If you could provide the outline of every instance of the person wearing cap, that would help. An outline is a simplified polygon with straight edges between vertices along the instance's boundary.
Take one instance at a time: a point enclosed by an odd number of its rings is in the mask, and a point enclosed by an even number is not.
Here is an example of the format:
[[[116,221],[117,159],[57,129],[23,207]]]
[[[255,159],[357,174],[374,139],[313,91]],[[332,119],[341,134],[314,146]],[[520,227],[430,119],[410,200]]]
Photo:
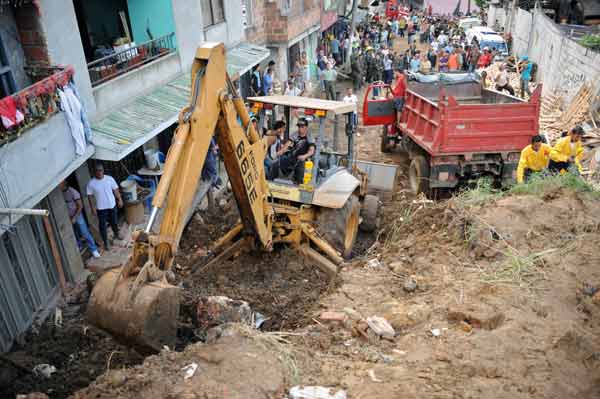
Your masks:
[[[563,174],[572,171],[580,173],[582,172],[581,160],[583,156],[584,151],[581,143],[581,139],[584,133],[582,126],[575,126],[567,136],[558,140],[552,148],[550,154],[550,160],[548,168],[551,172]]]
[[[99,227],[105,250],[110,249],[107,233],[107,228],[106,224],[109,223],[113,231],[115,238],[121,240],[117,222],[117,214],[116,207],[123,208],[123,203],[119,189],[117,184],[113,177],[104,174],[104,169],[102,163],[96,163],[95,168],[94,176],[90,181],[87,186],[86,190],[92,214],[98,217]]]
[[[525,147],[521,152],[520,158],[517,169],[517,183],[525,183],[532,175],[540,173],[547,169],[550,158],[551,147],[543,142],[543,137],[539,135],[534,135],[531,140],[531,144]]]
[[[315,143],[309,135],[308,122],[303,116],[297,121],[298,133],[291,137],[291,143],[287,152],[279,158],[278,162],[273,164],[271,175],[274,179],[280,170],[284,175],[288,175],[293,172],[294,174],[293,178],[296,183],[301,183],[304,175],[304,164],[306,160],[313,156],[316,149]]]
[[[528,60],[528,56],[522,56],[521,61],[517,66],[518,73],[521,65],[522,65],[520,73],[521,95],[522,98],[525,98],[525,94],[531,96],[531,93],[529,89],[529,83],[531,79],[532,70],[533,64]]]
[[[394,75],[395,80],[391,88],[391,93],[393,97],[394,103],[394,109],[396,113],[396,124],[399,124],[400,121],[405,99],[406,87],[406,83],[403,71],[397,68]]]

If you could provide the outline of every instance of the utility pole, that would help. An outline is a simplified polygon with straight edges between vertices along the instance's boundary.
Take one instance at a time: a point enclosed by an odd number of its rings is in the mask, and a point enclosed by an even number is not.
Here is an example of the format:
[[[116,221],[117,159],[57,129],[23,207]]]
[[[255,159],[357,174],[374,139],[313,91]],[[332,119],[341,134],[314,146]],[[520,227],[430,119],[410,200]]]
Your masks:
[[[468,4],[467,11],[466,15],[469,16],[471,15],[471,0],[468,0]]]
[[[356,26],[356,17],[358,5],[359,0],[353,0],[352,4],[351,17],[350,30],[349,43],[349,47],[347,50],[347,54],[345,63],[343,68],[345,72],[349,73],[351,71],[351,67],[350,58],[352,54],[353,49],[352,44],[355,30]]]

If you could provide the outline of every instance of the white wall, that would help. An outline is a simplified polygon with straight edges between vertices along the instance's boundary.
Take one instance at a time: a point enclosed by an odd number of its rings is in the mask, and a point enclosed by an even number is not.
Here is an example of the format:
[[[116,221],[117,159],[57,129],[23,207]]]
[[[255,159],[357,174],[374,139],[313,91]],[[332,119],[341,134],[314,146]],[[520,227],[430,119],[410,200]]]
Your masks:
[[[17,139],[0,147],[0,180],[8,198],[9,206],[15,208],[31,208],[49,194],[61,180],[77,168],[91,156],[93,149],[90,145],[87,153],[83,156],[76,156],[73,140],[63,112],[52,116],[44,122],[27,130]],[[6,222],[0,218],[0,223]]]
[[[54,0],[50,1],[40,1],[41,17],[44,30],[46,35],[49,55],[51,63],[56,64],[74,65],[75,73],[74,78],[83,101],[89,114],[93,115],[95,111],[95,105],[93,99],[91,84],[84,52],[81,40],[72,0]]]
[[[559,30],[555,23],[539,11],[528,12],[518,8],[511,31],[513,38],[513,53],[518,56],[528,55],[530,59],[538,64],[538,72],[537,77],[544,85],[544,94],[554,91],[562,93],[568,101],[575,95],[584,82],[600,82],[600,53],[591,51],[572,40]]]

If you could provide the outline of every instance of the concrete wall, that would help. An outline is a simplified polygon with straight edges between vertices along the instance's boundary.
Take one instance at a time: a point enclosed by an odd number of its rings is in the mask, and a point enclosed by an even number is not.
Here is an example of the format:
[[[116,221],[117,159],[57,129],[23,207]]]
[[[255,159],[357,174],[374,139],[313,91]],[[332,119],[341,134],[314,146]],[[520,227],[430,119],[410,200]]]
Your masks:
[[[183,70],[187,70],[191,67],[197,47],[204,41],[204,30],[202,24],[198,21],[202,21],[201,16],[201,8],[200,1],[194,0],[172,0],[172,5],[176,36],[177,47]]]
[[[175,25],[171,0],[154,0],[150,1],[144,0],[127,0],[133,40],[138,44],[151,40],[146,31],[147,27],[155,39],[156,38],[169,34],[175,31]]]
[[[15,82],[17,91],[18,91],[30,85],[30,79],[26,74],[24,69],[25,63],[25,56],[19,40],[19,34],[13,13],[11,7],[4,7],[2,12],[0,14],[0,36],[5,47],[6,53],[8,57],[8,64],[10,65]]]
[[[75,79],[82,100],[89,114],[93,115],[95,111],[95,105],[92,92],[91,84],[84,52],[81,40],[72,0],[39,1],[42,22],[46,37],[50,62],[53,64],[70,64],[74,66],[75,72]]]
[[[89,157],[94,150],[90,147],[85,155],[78,157],[75,153],[73,140],[64,114],[60,113],[52,116],[43,123],[26,131],[17,140],[0,147],[0,180],[8,198],[9,206],[15,208],[31,208],[49,194],[64,177],[73,171]],[[0,223],[7,221],[0,219]]]
[[[145,93],[167,82],[182,72],[181,62],[177,53],[172,53],[134,70],[106,82],[93,88],[93,94],[96,107],[96,112],[93,119],[100,118],[110,111],[122,104],[132,101],[135,97]]]
[[[224,42],[227,47],[232,47],[239,43],[245,39],[244,28],[242,18],[241,0],[232,0],[223,2],[225,10],[225,22],[205,27],[205,40],[215,42]]]
[[[50,210],[54,218],[58,232],[57,240],[63,251],[67,278],[72,281],[76,281],[84,272],[84,265],[79,250],[76,237],[69,216],[62,192],[60,188],[58,187],[51,191],[47,198],[50,205]]]
[[[574,96],[584,82],[600,82],[600,53],[592,51],[580,45],[561,32],[555,23],[539,11],[529,12],[519,9],[515,12],[510,31],[513,36],[513,53],[519,56],[527,55],[538,64],[538,81],[544,82],[544,94],[553,91],[562,93],[568,100]]]

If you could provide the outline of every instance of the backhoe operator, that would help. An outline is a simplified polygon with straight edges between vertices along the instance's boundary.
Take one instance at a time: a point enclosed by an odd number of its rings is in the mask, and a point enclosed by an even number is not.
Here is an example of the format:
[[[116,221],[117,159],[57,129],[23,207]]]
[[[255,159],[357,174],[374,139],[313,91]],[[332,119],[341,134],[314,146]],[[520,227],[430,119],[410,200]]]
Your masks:
[[[297,121],[298,133],[290,138],[291,142],[290,149],[271,165],[271,169],[269,173],[271,179],[277,178],[281,172],[285,177],[294,172],[293,180],[298,184],[303,181],[304,171],[304,164],[306,160],[313,156],[316,148],[313,140],[310,136],[308,130],[308,121],[303,116]]]

